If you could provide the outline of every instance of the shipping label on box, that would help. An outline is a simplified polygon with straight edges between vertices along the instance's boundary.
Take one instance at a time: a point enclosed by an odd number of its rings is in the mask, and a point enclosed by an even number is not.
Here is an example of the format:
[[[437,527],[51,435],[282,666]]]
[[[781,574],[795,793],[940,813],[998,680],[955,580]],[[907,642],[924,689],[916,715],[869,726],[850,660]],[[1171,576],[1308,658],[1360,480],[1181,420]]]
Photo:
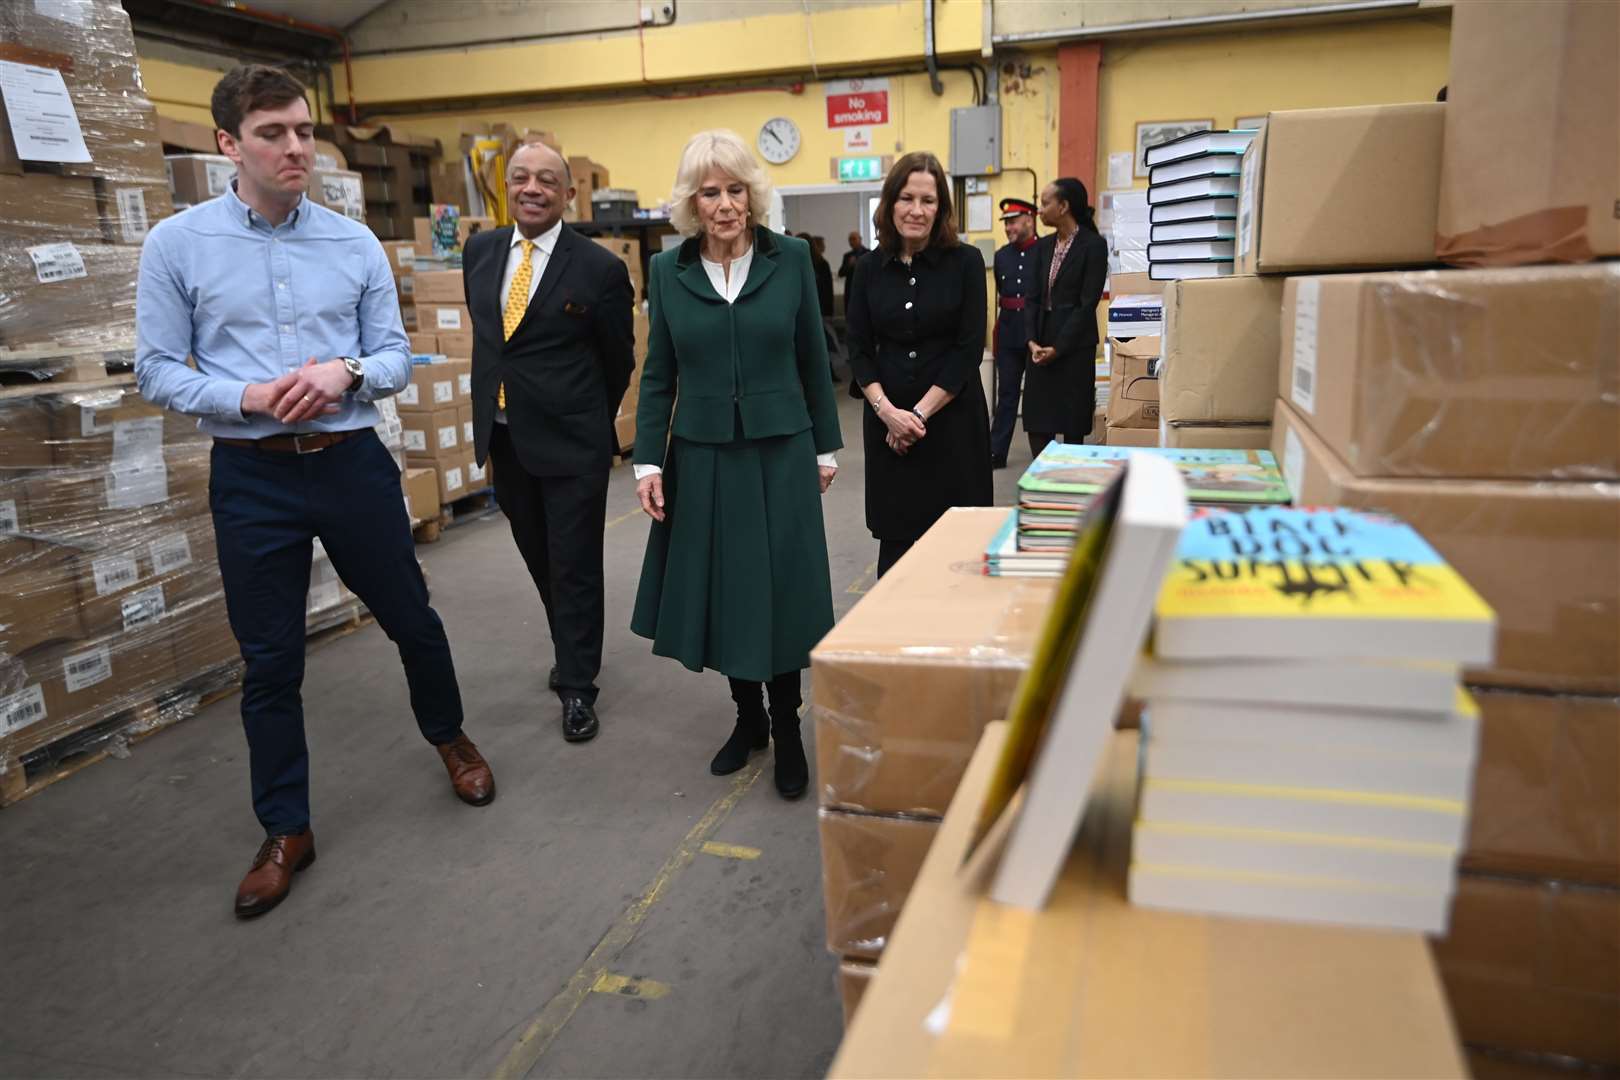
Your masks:
[[[456,401],[456,391],[457,383],[455,371],[445,364],[417,364],[412,367],[411,381],[393,398],[399,411],[429,412],[448,407],[453,407]]]
[[[0,696],[0,738],[47,720],[48,716],[45,695],[41,686],[33,685],[16,692]]]
[[[472,327],[469,311],[465,304],[454,304],[432,303],[417,301],[416,307],[419,326],[423,331],[441,334],[447,331],[470,331]]]

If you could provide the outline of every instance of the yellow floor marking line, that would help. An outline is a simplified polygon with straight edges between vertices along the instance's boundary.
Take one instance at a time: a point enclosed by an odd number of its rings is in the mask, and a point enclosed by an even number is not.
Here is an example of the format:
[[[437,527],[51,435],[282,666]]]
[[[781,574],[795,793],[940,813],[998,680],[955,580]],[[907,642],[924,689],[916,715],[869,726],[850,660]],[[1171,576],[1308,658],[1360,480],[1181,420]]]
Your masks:
[[[712,841],[708,841],[703,844],[700,849],[702,853],[718,857],[736,859],[745,861],[759,859],[762,853],[760,849],[746,846],[729,844]]]
[[[647,999],[657,999],[665,997],[670,993],[671,987],[655,980],[637,977],[611,974],[604,972],[598,978],[591,988],[593,992],[614,995]]]
[[[644,516],[644,511],[638,506],[637,508],[608,521],[604,527],[604,531],[635,517]]]
[[[875,582],[876,578],[877,563],[874,561],[865,568],[847,588],[846,593],[858,595],[866,593]]]
[[[564,986],[537,1015],[494,1072],[495,1080],[518,1080],[530,1072],[600,980],[609,975],[608,968],[633,940],[654,905],[668,892],[675,878],[694,860],[696,855],[763,773],[763,762],[757,763],[736,774],[727,793],[716,801],[688,833],[639,897],[619,917]]]

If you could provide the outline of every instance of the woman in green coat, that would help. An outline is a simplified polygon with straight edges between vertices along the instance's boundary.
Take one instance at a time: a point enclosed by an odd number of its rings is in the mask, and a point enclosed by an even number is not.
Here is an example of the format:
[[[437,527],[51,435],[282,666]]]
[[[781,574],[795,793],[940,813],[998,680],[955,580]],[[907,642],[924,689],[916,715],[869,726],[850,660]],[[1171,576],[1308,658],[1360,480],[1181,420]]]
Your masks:
[[[679,248],[654,255],[649,272],[650,338],[640,386],[635,457],[638,497],[652,522],[631,628],[653,641],[653,653],[675,659],[693,671],[713,668],[728,676],[738,715],[732,733],[710,764],[714,775],[734,773],[775,738],[775,786],[786,799],[803,795],[810,779],[799,728],[800,671],[809,665],[809,651],[834,624],[820,495],[834,482],[841,440],[809,245],[761,225],[771,192],[762,168],[736,134],[713,130],[693,137],[683,153],[672,199],[671,222],[688,238]]]

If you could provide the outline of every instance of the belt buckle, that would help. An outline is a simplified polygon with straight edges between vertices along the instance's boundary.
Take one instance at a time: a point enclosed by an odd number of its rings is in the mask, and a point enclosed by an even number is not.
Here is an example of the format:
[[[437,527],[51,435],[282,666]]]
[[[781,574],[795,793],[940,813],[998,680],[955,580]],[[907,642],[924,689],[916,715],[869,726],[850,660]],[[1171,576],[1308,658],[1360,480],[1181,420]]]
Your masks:
[[[328,433],[320,432],[311,432],[309,433],[300,433],[292,435],[295,453],[300,456],[317,453],[325,449],[325,445],[316,445],[306,450],[303,440],[308,439],[317,439]]]

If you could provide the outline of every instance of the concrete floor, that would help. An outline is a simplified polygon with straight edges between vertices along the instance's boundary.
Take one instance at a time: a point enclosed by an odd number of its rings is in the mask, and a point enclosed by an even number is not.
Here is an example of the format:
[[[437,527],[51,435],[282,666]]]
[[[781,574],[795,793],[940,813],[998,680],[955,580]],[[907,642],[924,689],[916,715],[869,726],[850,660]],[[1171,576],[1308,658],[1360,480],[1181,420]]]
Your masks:
[[[237,696],[0,813],[0,1076],[812,1077],[825,1074],[843,1031],[832,956],[826,954],[814,796],[789,805],[772,790],[768,754],[735,778],[714,779],[706,768],[734,716],[722,675],[696,675],[657,657],[627,627],[648,527],[636,506],[630,468],[613,471],[605,546],[609,580],[600,737],[582,746],[562,742],[555,699],[542,688],[552,656],[539,600],[498,515],[447,531],[440,543],[418,548],[454,648],[472,735],[494,766],[500,797],[487,809],[456,802],[437,758],[415,731],[395,650],[374,625],[312,652],[305,681],[318,859],[278,910],[251,923],[234,920],[229,903],[261,839],[249,805]],[[858,404],[838,388],[846,447],[839,479],[825,501],[835,606],[841,616],[870,584],[878,547],[863,525]],[[1029,452],[1019,433],[1010,469],[996,473],[997,501],[1008,505]],[[597,972],[643,980],[626,993],[592,992]],[[703,852],[709,841],[758,849],[752,861]]]

